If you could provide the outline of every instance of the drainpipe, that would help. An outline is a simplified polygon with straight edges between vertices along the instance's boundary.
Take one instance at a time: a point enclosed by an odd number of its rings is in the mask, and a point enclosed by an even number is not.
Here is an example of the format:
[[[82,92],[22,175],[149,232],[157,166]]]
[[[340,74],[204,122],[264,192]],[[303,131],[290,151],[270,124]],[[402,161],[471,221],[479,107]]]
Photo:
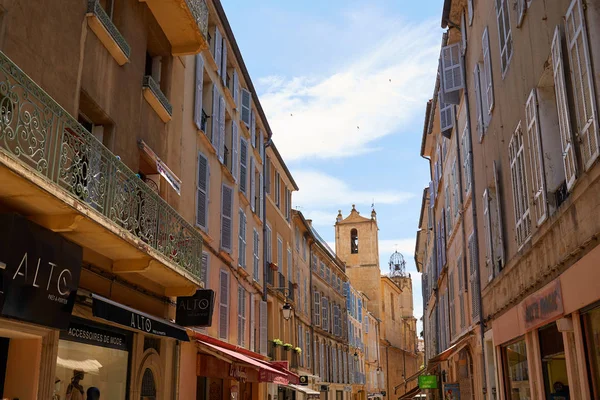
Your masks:
[[[262,231],[263,235],[263,294],[263,301],[267,302],[267,284],[268,264],[266,254],[267,256],[267,249],[266,234],[267,228],[266,211],[266,198],[267,192],[266,194],[267,180],[266,182],[267,174],[267,169],[266,154],[267,148],[272,144],[272,140],[270,137],[263,145],[263,153],[264,157],[263,164],[263,185],[260,189],[263,193],[263,199],[262,203],[263,213],[263,227]]]
[[[312,322],[313,316],[314,299],[313,286],[313,278],[312,274],[313,268],[313,261],[312,252],[314,241],[312,241],[309,246],[309,284],[310,302],[309,300],[310,308],[310,318]],[[312,343],[308,344],[313,348],[312,354],[311,367],[312,375],[316,375],[316,354],[317,348],[316,341],[314,335],[314,324],[310,324],[311,338]]]

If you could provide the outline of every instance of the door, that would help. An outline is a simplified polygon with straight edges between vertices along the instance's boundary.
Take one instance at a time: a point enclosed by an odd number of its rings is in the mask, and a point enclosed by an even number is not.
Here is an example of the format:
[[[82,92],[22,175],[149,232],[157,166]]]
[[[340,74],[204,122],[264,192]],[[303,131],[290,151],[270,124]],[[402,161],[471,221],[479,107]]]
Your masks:
[[[546,398],[550,400],[569,400],[569,386],[562,333],[558,331],[556,323],[553,323],[539,330],[540,354],[542,358],[542,368]]]

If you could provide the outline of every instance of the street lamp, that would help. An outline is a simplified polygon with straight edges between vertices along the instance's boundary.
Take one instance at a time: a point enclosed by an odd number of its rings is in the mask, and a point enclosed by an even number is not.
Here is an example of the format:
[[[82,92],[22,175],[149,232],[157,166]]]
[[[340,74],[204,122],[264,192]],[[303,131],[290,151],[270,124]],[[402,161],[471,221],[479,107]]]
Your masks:
[[[283,317],[286,321],[290,320],[292,312],[292,306],[287,302],[283,305],[282,309]]]
[[[359,356],[357,352],[355,352],[353,356],[354,357],[354,361],[357,362],[359,361]]]

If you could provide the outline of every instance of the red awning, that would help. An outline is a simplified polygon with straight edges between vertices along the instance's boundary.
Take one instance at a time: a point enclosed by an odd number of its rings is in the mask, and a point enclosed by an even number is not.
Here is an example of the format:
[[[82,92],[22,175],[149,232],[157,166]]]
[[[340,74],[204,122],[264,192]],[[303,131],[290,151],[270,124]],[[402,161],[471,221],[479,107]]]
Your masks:
[[[211,349],[222,353],[239,361],[250,365],[258,369],[260,377],[261,375],[266,374],[270,376],[274,379],[276,379],[287,382],[287,376],[286,372],[281,371],[272,367],[265,363],[235,351],[200,340],[197,340],[197,342]]]

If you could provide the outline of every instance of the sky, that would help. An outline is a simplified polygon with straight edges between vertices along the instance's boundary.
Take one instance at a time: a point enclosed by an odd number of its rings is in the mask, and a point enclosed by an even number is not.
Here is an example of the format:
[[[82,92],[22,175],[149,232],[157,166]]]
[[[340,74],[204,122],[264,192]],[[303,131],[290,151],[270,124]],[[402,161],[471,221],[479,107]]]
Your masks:
[[[321,236],[334,247],[334,222],[339,209],[346,218],[354,203],[361,214],[368,217],[373,203],[378,217],[381,273],[387,273],[390,256],[396,250],[403,254],[413,281],[415,317],[422,317],[421,275],[416,271],[414,259],[415,240],[423,190],[429,183],[428,163],[420,154],[425,107],[433,92],[442,34],[440,23],[443,0],[378,0],[374,1],[334,0],[307,0],[296,2],[277,0],[221,0],[273,133],[273,139],[300,189],[293,194],[293,206],[311,220]]]

